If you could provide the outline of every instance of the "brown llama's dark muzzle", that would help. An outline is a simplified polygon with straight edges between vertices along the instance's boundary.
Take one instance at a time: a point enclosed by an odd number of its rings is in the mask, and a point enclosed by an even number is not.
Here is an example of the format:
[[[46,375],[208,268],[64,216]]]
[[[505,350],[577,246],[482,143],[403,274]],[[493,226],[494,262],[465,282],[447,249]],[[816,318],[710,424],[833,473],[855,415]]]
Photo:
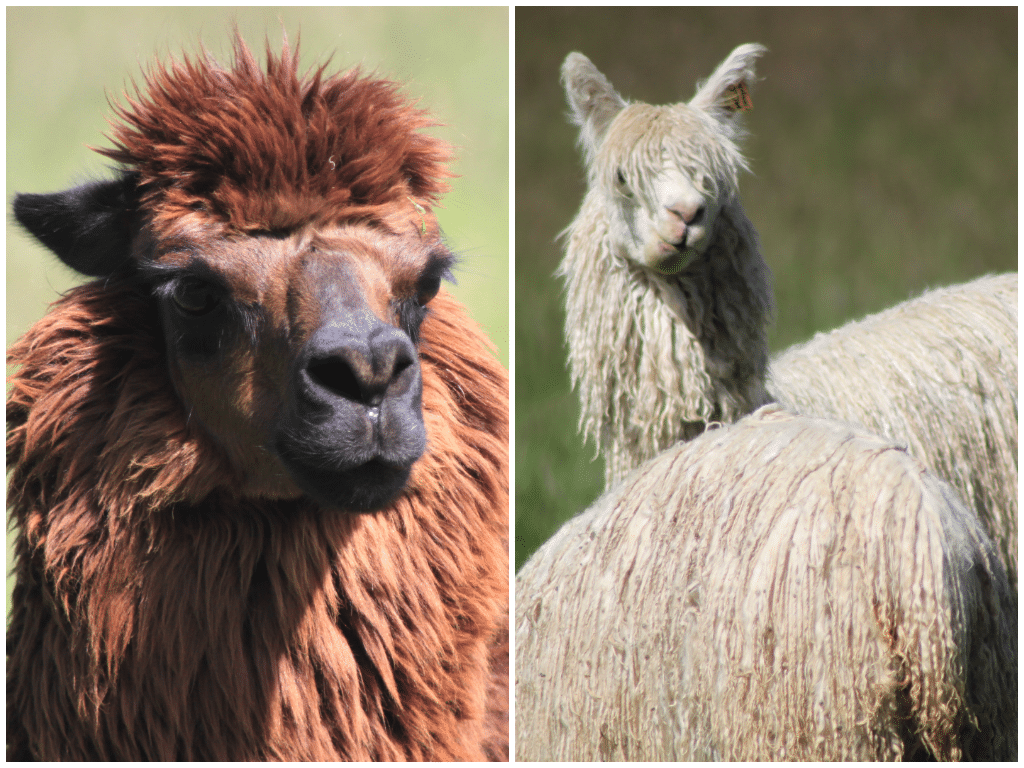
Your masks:
[[[302,350],[293,373],[287,405],[275,436],[275,451],[301,489],[325,505],[353,511],[372,511],[386,505],[405,487],[413,464],[426,449],[426,436],[422,413],[422,380],[416,347],[403,331],[378,319],[367,308],[335,317],[314,332]]]

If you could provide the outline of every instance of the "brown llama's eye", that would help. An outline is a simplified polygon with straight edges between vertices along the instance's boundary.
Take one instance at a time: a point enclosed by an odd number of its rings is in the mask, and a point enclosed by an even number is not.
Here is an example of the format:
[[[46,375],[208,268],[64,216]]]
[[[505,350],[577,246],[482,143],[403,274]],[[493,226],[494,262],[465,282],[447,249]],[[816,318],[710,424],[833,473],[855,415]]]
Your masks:
[[[171,299],[177,309],[186,315],[195,316],[206,315],[220,304],[220,292],[216,287],[205,281],[194,278],[187,278],[176,284],[171,293]]]
[[[417,294],[416,298],[419,305],[424,306],[430,302],[435,297],[439,291],[441,282],[441,275],[435,276],[424,276],[417,286]]]
[[[455,259],[450,253],[444,252],[433,255],[417,279],[415,287],[415,298],[418,305],[422,307],[429,303],[438,294],[443,278],[452,279],[450,270]]]

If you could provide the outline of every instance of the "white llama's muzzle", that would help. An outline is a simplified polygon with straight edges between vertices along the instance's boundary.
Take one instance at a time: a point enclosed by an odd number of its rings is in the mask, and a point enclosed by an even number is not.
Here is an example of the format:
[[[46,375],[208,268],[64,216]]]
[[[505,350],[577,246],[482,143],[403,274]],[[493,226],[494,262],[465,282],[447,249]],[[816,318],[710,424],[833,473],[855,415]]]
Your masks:
[[[682,270],[706,249],[714,217],[718,213],[714,198],[709,198],[696,187],[688,176],[675,167],[663,169],[654,179],[650,187],[650,209],[645,211],[648,220],[643,245],[643,264],[663,274],[673,274]]]

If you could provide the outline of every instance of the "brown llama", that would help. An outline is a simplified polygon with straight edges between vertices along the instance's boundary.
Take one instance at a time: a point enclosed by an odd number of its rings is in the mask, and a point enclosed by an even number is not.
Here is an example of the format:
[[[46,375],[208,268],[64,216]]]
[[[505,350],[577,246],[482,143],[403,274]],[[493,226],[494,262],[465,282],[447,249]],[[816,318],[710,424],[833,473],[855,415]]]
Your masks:
[[[236,34],[233,66],[220,66],[205,53],[154,67],[117,113],[106,155],[122,165],[116,178],[53,194],[16,196],[16,219],[71,268],[99,279],[68,292],[7,354],[13,373],[7,403],[8,504],[17,535],[14,590],[8,630],[7,715],[8,760],[459,760],[508,759],[508,379],[483,334],[440,284],[453,262],[432,211],[445,187],[450,148],[421,131],[431,119],[400,96],[397,85],[352,71],[328,76],[325,65],[303,75],[287,40],[279,57],[268,49],[265,71]]]

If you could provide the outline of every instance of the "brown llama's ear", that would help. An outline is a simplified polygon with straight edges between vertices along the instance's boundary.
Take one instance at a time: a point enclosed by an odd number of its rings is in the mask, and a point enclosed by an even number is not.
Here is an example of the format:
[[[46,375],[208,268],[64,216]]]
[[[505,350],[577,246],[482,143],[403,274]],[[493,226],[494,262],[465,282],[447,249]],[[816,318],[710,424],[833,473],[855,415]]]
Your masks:
[[[137,175],[127,171],[114,180],[88,183],[62,192],[46,194],[17,194],[13,204],[14,217],[26,230],[57,255],[63,263],[83,274],[94,277],[108,276],[119,270],[128,260],[136,226],[138,206]]]

